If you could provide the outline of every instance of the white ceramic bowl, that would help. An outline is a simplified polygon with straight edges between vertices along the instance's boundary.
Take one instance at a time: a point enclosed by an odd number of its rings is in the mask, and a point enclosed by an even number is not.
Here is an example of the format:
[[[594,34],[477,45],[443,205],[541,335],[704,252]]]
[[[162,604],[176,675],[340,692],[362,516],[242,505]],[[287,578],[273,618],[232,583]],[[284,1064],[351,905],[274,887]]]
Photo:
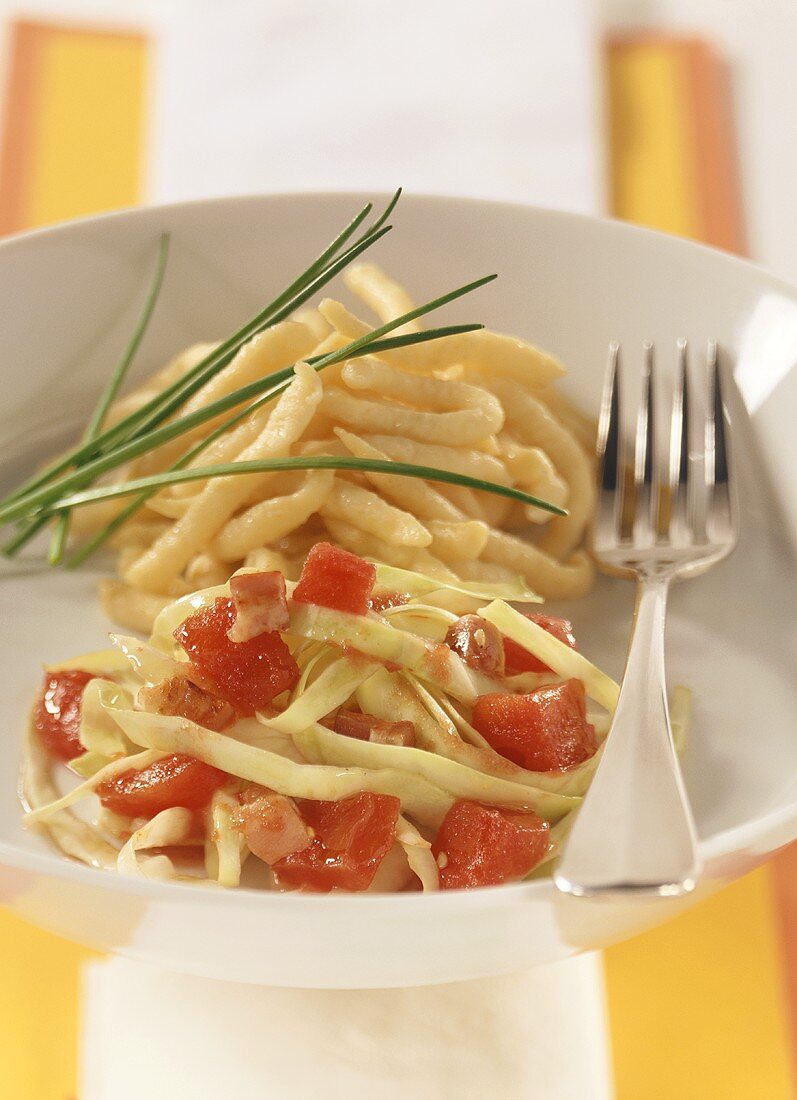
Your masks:
[[[0,641],[0,687],[4,716],[0,766],[0,899],[32,921],[86,944],[207,976],[287,986],[370,987],[431,983],[494,974],[608,944],[655,924],[729,879],[740,875],[797,834],[797,763],[793,556],[797,526],[797,449],[792,426],[797,407],[797,292],[749,264],[693,244],[616,223],[503,204],[408,196],[395,214],[396,229],[373,254],[422,300],[492,270],[501,279],[446,314],[526,336],[559,356],[571,370],[566,388],[586,408],[595,409],[609,340],[622,339],[630,375],[643,340],[656,340],[662,372],[672,371],[675,338],[688,337],[695,350],[714,337],[735,361],[739,386],[752,417],[736,416],[744,527],[740,547],[728,561],[674,591],[667,647],[671,682],[689,683],[696,694],[695,721],[684,763],[707,871],[698,893],[688,900],[592,902],[560,897],[549,881],[433,896],[304,896],[217,890],[127,880],[69,862],[21,826],[16,781],[24,715],[40,678],[39,665],[101,646],[106,627],[96,603],[92,574],[3,577],[1,584],[4,629]],[[4,483],[73,435],[130,331],[159,231],[169,229],[174,242],[166,284],[140,359],[140,372],[150,370],[188,342],[225,336],[333,236],[363,200],[355,195],[295,195],[228,199],[129,211],[17,237],[0,245],[3,387],[0,426]],[[571,608],[583,649],[617,676],[622,670],[631,606],[630,585],[603,579],[594,594]]]

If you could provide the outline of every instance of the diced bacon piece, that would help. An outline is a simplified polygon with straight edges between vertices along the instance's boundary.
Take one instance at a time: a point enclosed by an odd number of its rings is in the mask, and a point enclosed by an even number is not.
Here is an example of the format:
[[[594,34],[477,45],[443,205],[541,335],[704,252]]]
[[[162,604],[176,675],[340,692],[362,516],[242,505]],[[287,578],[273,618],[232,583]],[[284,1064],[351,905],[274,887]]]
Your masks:
[[[510,639],[505,637],[504,644],[505,667],[508,674],[526,672],[543,673],[552,670],[527,650]],[[550,634],[574,650],[578,649],[573,630],[572,623],[568,620],[549,616],[544,614],[535,613],[525,615],[529,620],[540,626]]]
[[[60,760],[67,761],[81,755],[84,750],[79,738],[80,729],[82,696],[86,685],[94,678],[91,673],[77,670],[45,672],[44,681],[34,711],[33,720],[41,743],[50,754]]]
[[[229,640],[236,643],[245,642],[265,632],[287,630],[290,620],[284,576],[278,570],[233,576],[230,581],[230,589],[236,613],[234,622],[228,632]]]
[[[392,796],[364,792],[339,801],[303,801],[300,805],[301,814],[316,836],[308,847],[275,863],[272,868],[278,885],[282,888],[327,892],[335,888],[351,891],[363,891],[370,885],[382,860],[393,845],[400,806],[400,800]]]
[[[164,758],[139,771],[129,771],[99,784],[97,792],[103,806],[112,812],[132,818],[140,817],[151,818],[163,810],[173,807],[182,807],[192,810],[201,810],[207,805],[215,791],[225,784],[228,778],[227,774],[191,756],[176,754]]]
[[[333,727],[335,733],[361,740],[368,740],[373,724],[376,720],[373,716],[354,711],[348,711],[340,710],[335,718]]]
[[[469,666],[491,677],[502,677],[504,673],[504,640],[501,634],[493,624],[475,614],[460,616],[450,627],[446,635],[445,642]]]
[[[376,567],[356,555],[327,543],[318,543],[311,548],[306,560],[299,580],[293,594],[293,601],[314,604],[353,614],[366,614],[369,609],[369,601],[376,578]]]
[[[141,708],[152,713],[186,718],[205,728],[221,732],[236,720],[236,712],[232,705],[204,690],[185,678],[177,676],[139,690],[137,701]]]
[[[370,609],[379,614],[393,607],[402,606],[408,603],[410,598],[409,594],[388,590],[383,590],[372,595],[369,601]]]
[[[394,722],[384,720],[372,715],[359,712],[342,710],[338,712],[334,722],[334,732],[361,740],[368,740],[374,743],[414,747],[416,743],[416,734],[414,722],[405,720]]]
[[[416,734],[414,722],[408,721],[400,721],[398,722],[378,722],[370,732],[369,741],[373,743],[406,747],[416,747]]]
[[[202,676],[211,681],[217,694],[245,713],[263,709],[284,691],[293,688],[300,678],[300,670],[288,647],[277,632],[267,632],[240,644],[229,641],[228,632],[234,621],[235,611],[232,599],[219,598],[210,606],[202,609],[186,619],[174,632],[174,636],[189,656],[192,664]]]
[[[571,679],[562,683],[542,687],[528,694],[518,695],[497,693],[480,696],[473,706],[472,724],[498,753],[522,767],[537,771],[566,770],[579,764],[594,754],[597,749],[594,727],[587,722],[584,686],[580,680]]]
[[[446,889],[482,887],[519,880],[531,871],[545,856],[549,847],[549,824],[534,813],[503,809],[466,800],[456,801],[445,817],[432,847],[432,852],[438,862],[440,887]]]
[[[261,789],[259,793],[246,792],[238,816],[247,844],[252,853],[270,866],[289,855],[303,851],[312,843],[312,835],[292,800],[282,795]]]

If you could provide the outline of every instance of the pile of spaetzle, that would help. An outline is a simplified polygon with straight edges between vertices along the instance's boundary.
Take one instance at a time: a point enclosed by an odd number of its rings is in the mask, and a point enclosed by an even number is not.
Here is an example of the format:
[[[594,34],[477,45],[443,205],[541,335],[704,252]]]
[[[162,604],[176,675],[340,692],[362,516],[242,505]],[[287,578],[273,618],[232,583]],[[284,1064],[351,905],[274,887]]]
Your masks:
[[[221,584],[240,566],[279,571],[295,580],[309,547],[324,538],[363,556],[439,578],[501,583],[521,578],[547,600],[584,595],[593,581],[593,566],[581,546],[593,505],[593,424],[552,388],[563,369],[552,357],[519,339],[482,330],[348,361],[317,373],[304,360],[339,348],[372,328],[338,301],[326,299],[315,309],[305,310],[257,335],[185,405],[186,414],[264,375],[296,363],[295,378],[284,393],[211,444],[196,465],[301,455],[349,455],[405,461],[447,469],[519,488],[567,509],[565,517],[472,489],[373,472],[316,470],[244,475],[173,485],[153,496],[115,535],[118,578],[102,582],[102,603],[111,620],[145,632],[168,602],[198,588]],[[351,268],[344,277],[348,289],[382,321],[392,320],[413,308],[406,291],[371,264]],[[213,347],[202,343],[187,350],[112,409],[109,425],[135,410],[192,367]],[[215,425],[211,422],[139,458],[124,471],[128,480],[165,470]],[[74,533],[88,534],[106,525],[125,504],[117,499],[75,510]]]

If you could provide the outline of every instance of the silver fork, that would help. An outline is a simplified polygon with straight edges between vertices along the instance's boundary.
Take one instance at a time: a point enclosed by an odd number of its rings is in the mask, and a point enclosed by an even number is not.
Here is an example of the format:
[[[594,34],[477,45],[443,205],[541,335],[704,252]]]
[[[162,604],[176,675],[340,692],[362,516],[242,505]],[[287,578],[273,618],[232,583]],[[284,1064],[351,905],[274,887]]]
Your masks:
[[[686,342],[678,342],[678,375],[672,412],[669,469],[659,477],[655,440],[653,346],[645,345],[642,399],[637,420],[633,479],[627,476],[620,417],[620,345],[611,345],[599,426],[599,495],[592,537],[592,551],[603,568],[637,578],[637,599],[625,675],[607,743],[589,792],[577,817],[554,878],[560,890],[579,896],[626,894],[680,895],[693,889],[701,871],[694,826],[673,743],[665,688],[664,633],[667,592],[672,579],[698,575],[730,553],[738,537],[738,513],[729,450],[729,426],[716,345],[707,345],[708,393],[703,445],[702,479],[696,476],[690,448],[690,404]]]

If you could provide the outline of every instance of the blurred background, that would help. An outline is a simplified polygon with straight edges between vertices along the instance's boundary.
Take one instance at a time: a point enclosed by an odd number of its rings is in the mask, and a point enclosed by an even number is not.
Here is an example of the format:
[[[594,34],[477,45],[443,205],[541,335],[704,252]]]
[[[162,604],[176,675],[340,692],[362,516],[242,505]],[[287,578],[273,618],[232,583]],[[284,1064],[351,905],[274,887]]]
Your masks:
[[[474,195],[617,216],[749,256],[796,283],[797,98],[792,91],[797,19],[795,0],[514,0],[381,3],[377,0],[25,0],[0,4],[0,235],[133,204],[258,191],[338,189],[414,191]],[[797,1094],[797,856],[790,851],[669,925],[604,953],[605,1026],[618,1098],[788,1098]],[[75,1095],[81,1014],[80,969],[90,953],[28,927],[0,910],[0,1095],[23,1100],[66,1100]]]

